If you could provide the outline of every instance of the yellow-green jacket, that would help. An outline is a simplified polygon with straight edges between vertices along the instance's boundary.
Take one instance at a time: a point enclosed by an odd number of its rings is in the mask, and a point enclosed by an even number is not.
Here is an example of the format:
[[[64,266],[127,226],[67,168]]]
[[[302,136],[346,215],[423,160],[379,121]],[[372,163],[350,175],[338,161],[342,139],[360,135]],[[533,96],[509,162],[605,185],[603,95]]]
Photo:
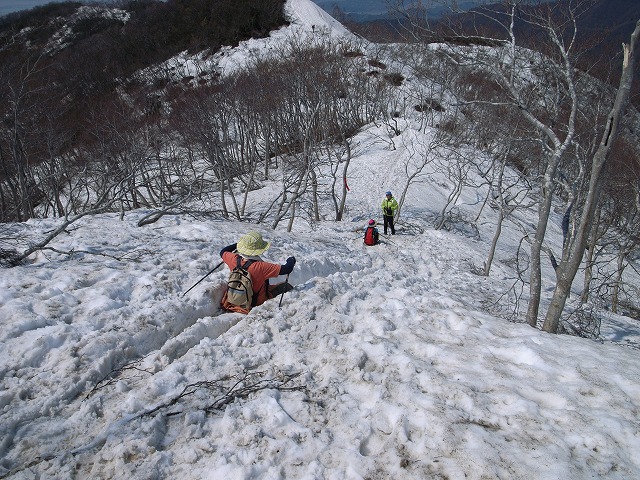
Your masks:
[[[387,199],[386,196],[382,202],[381,208],[382,206],[383,215],[388,216],[395,216],[396,211],[398,208],[398,204],[395,198]]]

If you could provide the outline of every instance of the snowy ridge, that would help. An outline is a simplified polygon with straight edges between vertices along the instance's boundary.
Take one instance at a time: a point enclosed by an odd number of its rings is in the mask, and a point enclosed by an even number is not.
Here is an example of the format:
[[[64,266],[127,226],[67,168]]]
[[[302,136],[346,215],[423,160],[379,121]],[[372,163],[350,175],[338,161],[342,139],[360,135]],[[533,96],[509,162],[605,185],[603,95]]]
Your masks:
[[[139,73],[142,78],[149,76],[154,79],[154,72],[163,72],[172,71],[176,81],[180,81],[185,77],[191,76],[196,77],[205,72],[215,72],[222,75],[226,75],[244,66],[255,55],[279,57],[284,44],[294,39],[299,42],[307,43],[312,42],[319,37],[341,38],[355,41],[357,37],[310,0],[288,0],[285,5],[285,16],[291,24],[272,32],[268,38],[251,39],[240,42],[239,46],[234,48],[228,46],[221,49],[213,55],[209,56],[206,52],[194,55],[184,52],[158,66],[150,67]]]
[[[354,35],[339,22],[310,0],[288,0],[285,6],[285,11],[288,17],[294,26],[300,27],[307,32],[316,30],[324,31],[333,35],[342,36],[350,36]]]

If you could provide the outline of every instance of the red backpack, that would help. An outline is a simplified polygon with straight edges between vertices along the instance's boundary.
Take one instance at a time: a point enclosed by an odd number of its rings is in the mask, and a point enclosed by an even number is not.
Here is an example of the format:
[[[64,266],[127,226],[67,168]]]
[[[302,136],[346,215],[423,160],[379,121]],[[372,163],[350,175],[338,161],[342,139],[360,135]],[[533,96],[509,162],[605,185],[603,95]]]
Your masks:
[[[379,235],[377,229],[378,228],[372,227],[371,226],[366,229],[364,237],[364,244],[370,246],[376,245],[379,241]]]

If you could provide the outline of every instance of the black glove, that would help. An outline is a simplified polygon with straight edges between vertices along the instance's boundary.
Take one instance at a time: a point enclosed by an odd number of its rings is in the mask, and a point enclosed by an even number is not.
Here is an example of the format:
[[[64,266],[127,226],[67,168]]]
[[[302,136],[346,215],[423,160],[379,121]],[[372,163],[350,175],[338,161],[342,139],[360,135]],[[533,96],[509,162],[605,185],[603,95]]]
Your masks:
[[[288,258],[287,259],[286,263],[288,264],[295,265],[296,261],[295,257],[292,256]]]

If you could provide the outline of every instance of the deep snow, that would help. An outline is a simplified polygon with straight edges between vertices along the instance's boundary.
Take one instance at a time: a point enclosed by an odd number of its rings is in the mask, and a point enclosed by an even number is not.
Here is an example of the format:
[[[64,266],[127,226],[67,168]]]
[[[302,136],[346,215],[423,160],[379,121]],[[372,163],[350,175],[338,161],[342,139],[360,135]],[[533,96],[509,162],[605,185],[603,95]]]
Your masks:
[[[492,274],[486,278],[471,273],[484,261],[492,231],[489,210],[481,222],[479,239],[435,230],[427,214],[439,211],[446,188],[437,179],[414,184],[409,191],[396,236],[383,236],[384,245],[363,247],[361,230],[370,217],[380,219],[378,208],[385,191],[399,189],[402,168],[388,170],[390,158],[399,162],[408,154],[403,141],[390,151],[380,127],[372,126],[358,135],[359,153],[351,168],[347,221],[337,223],[326,220],[312,227],[299,220],[291,233],[240,222],[168,216],[149,226],[135,227],[145,211],[85,217],[54,241],[55,250],[35,254],[28,265],[0,270],[0,477],[16,479],[118,478],[263,479],[414,479],[418,478],[529,479],[640,478],[640,368],[638,364],[638,324],[620,316],[606,316],[602,342],[548,334],[491,314],[510,307],[504,294],[515,276],[509,263],[521,232],[507,225]],[[220,313],[217,307],[228,271],[219,269],[186,295],[182,294],[220,261],[218,251],[252,229],[274,243],[263,257],[281,264],[291,254],[299,260],[290,279],[297,289],[254,309],[248,316]],[[38,240],[60,222],[52,218],[11,226],[29,238]],[[302,19],[316,6],[304,0],[289,2]],[[463,203],[471,211],[477,211],[472,191]],[[271,186],[253,194],[269,199]]]

